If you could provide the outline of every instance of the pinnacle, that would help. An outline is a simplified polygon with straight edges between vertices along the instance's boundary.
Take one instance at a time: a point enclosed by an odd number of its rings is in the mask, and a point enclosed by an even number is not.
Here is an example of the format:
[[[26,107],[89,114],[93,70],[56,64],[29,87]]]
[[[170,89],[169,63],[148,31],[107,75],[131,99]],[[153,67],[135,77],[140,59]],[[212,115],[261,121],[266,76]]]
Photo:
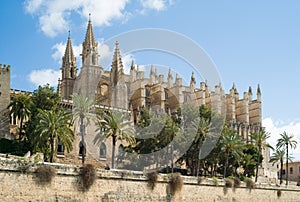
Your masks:
[[[66,62],[70,63],[76,60],[75,59],[75,58],[73,50],[72,43],[70,37],[70,36],[69,34],[66,47],[64,57],[64,62]]]
[[[95,47],[97,44],[96,40],[95,42],[94,34],[91,21],[89,18],[87,30],[86,32],[85,39],[83,43],[84,47]]]

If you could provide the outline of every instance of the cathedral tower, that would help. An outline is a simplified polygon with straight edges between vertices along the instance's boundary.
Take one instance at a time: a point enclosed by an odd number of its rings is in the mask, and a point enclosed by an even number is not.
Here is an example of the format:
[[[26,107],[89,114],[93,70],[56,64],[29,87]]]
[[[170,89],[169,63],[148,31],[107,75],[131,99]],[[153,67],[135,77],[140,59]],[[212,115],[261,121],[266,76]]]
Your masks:
[[[122,108],[124,109],[128,109],[128,100],[127,87],[125,81],[124,70],[122,60],[120,53],[118,41],[116,41],[114,54],[112,63],[111,67],[110,78],[112,96],[111,100],[113,108],[114,107]]]
[[[0,66],[0,138],[5,137],[9,137],[10,124],[9,117],[9,111],[7,108],[10,102],[10,65],[4,65],[3,68],[1,63]]]
[[[74,55],[74,54],[70,37],[70,34],[67,41],[67,43],[65,53],[62,59],[62,69],[61,67],[62,73],[62,78],[59,85],[59,89],[61,96],[62,99],[70,99],[71,94],[72,96],[75,81],[77,74],[77,70],[76,59]]]

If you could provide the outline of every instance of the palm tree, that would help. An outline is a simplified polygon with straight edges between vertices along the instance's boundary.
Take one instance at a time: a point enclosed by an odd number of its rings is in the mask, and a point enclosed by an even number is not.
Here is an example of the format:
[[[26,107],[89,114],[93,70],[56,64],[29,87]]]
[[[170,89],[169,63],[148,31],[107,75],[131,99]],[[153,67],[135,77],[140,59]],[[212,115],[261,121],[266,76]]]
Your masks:
[[[95,100],[91,97],[87,97],[83,95],[79,94],[73,94],[72,98],[73,102],[73,106],[72,110],[73,116],[74,119],[79,121],[80,127],[80,133],[82,137],[82,138],[81,142],[83,146],[82,157],[82,164],[84,164],[85,160],[85,152],[86,152],[84,136],[85,134],[85,127],[89,124],[91,120],[96,120],[96,115],[94,109]]]
[[[275,152],[275,154],[274,152],[270,158],[270,161],[269,162],[274,164],[271,165],[273,165],[279,161],[280,163],[280,183],[281,185],[283,181],[282,180],[283,163],[285,158],[285,151],[286,150],[277,148]],[[289,158],[290,162],[292,159],[290,156]]]
[[[70,114],[68,114],[60,110],[58,111],[53,111],[39,110],[38,119],[39,117],[39,122],[36,129],[38,136],[37,142],[43,142],[45,139],[50,145],[50,162],[53,162],[56,151],[55,147],[57,146],[59,140],[62,143],[63,147],[67,149],[68,153],[72,148],[72,141],[73,143],[75,137],[73,132],[70,128],[71,117]]]
[[[30,114],[31,99],[30,98],[27,94],[19,94],[13,98],[13,101],[9,104],[8,108],[10,109],[10,115],[12,115],[16,118],[20,120],[19,137],[21,140],[23,137],[23,124],[24,120],[28,118]]]
[[[100,133],[95,137],[94,142],[95,144],[99,144],[103,141],[111,137],[112,139],[112,168],[114,168],[115,156],[115,149],[117,140],[125,141],[129,143],[129,144],[133,144],[135,143],[134,132],[132,125],[131,127],[132,122],[127,120],[123,113],[116,111],[109,111],[108,113],[104,113],[102,117],[98,116],[98,124],[99,128],[96,130]]]
[[[197,178],[199,175],[200,164],[201,154],[201,149],[202,145],[205,140],[207,133],[209,133],[210,125],[209,120],[202,117],[201,117],[195,121],[194,124],[194,125],[197,129],[198,130],[194,142],[195,143],[199,146],[198,160],[197,171]]]
[[[262,149],[268,147],[273,149],[271,145],[266,142],[266,141],[270,136],[271,135],[263,130],[262,130],[258,132],[251,133],[251,139],[254,143],[258,150],[258,155],[256,165],[255,182],[257,182],[258,176],[258,168],[261,160],[260,158],[262,154]]]
[[[173,140],[176,135],[179,131],[179,128],[174,120],[170,117],[168,117],[167,121],[166,119],[166,124],[163,132],[164,138],[165,136],[166,143],[170,143],[171,141],[170,147],[171,145],[171,170],[173,174],[174,168],[174,163],[173,165],[174,155],[174,149]]]
[[[297,145],[297,141],[292,139],[294,138],[294,135],[292,133],[291,135],[287,134],[285,131],[281,134],[280,135],[281,137],[277,140],[277,144],[276,147],[279,148],[284,149],[285,146],[286,160],[286,185],[288,185],[288,169],[289,153],[289,146],[290,146],[292,150],[293,148],[295,149]]]
[[[243,139],[237,134],[235,130],[230,129],[226,127],[225,127],[222,132],[222,138],[220,142],[221,144],[221,149],[225,154],[226,160],[224,168],[224,172],[223,176],[224,178],[226,177],[226,173],[228,166],[229,160],[229,156],[232,155],[237,158],[241,156],[244,143]]]

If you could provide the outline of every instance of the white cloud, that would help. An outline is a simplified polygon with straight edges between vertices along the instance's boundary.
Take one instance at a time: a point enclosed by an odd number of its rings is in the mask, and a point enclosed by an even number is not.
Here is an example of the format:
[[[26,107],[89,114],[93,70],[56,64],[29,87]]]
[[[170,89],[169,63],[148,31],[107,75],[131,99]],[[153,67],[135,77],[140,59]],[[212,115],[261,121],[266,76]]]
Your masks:
[[[100,44],[98,48],[98,52],[100,56],[100,59],[109,59],[111,60],[113,55],[113,51],[111,50],[110,49],[108,45],[104,44]]]
[[[141,0],[141,3],[144,9],[151,9],[159,11],[164,10],[165,10],[167,2],[166,0]]]
[[[280,134],[285,131],[289,134],[293,134],[295,139],[298,143],[297,147],[295,150],[291,150],[291,154],[292,153],[295,160],[300,160],[300,121],[296,121],[288,123],[284,123],[283,121],[279,120],[280,121],[275,121],[271,118],[265,118],[262,123],[263,123],[263,126],[266,127],[266,131],[270,133],[272,135],[271,136],[268,140],[269,143],[274,147],[276,146],[277,140],[278,139],[280,138]]]
[[[132,62],[133,59],[134,61],[134,56],[130,54],[128,54],[124,56],[123,55],[122,59],[124,70],[125,73],[128,74],[130,73],[130,69]]]
[[[92,13],[92,18],[94,27],[95,26],[110,25],[110,22],[115,19],[119,19],[123,20],[128,18],[128,12],[124,11],[125,7],[129,0],[116,0],[112,1],[108,0],[74,0],[70,1],[54,0],[51,1],[47,0],[27,0],[25,3],[25,9],[27,13],[38,16],[41,29],[44,34],[50,37],[55,37],[59,32],[65,31],[69,28],[69,24],[71,12],[74,14],[79,14],[83,18],[87,19],[90,13]]]
[[[25,4],[25,9],[28,13],[32,13],[36,12],[38,8],[42,5],[43,1],[44,0],[29,0],[31,1],[26,1]]]
[[[61,42],[60,43],[56,43],[56,44],[52,46],[52,48],[54,51],[53,55],[52,53],[52,58],[57,61],[61,64],[63,55],[65,54],[66,44]],[[80,58],[79,60],[80,54],[82,51],[82,45],[80,44],[78,45],[72,45],[74,53],[74,55],[76,58],[77,66],[81,66],[81,62],[80,64],[78,63],[82,60]]]
[[[33,70],[29,75],[29,81],[32,83],[37,87],[40,85],[44,85],[48,83],[49,84],[52,86],[56,86],[58,81],[58,79],[61,75],[61,71],[60,70],[46,69],[43,69],[39,70]]]
[[[69,1],[65,0],[26,0],[24,6],[26,12],[33,15],[38,17],[39,21],[40,28],[45,35],[50,37],[54,37],[58,34],[67,31],[70,27],[71,16],[78,15],[83,19],[88,19],[90,12],[92,15],[92,19],[94,27],[95,26],[111,25],[113,20],[118,20],[122,23],[127,22],[134,14],[139,13],[146,13],[143,11],[150,10],[163,11],[169,6],[173,4],[173,0],[140,0],[139,4],[134,1],[126,0],[73,0]],[[137,4],[137,9],[133,6],[129,6],[129,4]]]

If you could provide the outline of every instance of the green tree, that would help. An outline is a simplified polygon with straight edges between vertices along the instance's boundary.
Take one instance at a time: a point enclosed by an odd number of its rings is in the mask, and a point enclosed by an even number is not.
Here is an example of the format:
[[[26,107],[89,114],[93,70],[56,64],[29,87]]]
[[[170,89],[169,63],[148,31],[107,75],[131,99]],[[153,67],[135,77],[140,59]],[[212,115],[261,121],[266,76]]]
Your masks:
[[[85,127],[89,125],[90,121],[95,121],[96,119],[96,115],[94,106],[95,102],[95,101],[92,97],[88,97],[81,94],[73,94],[72,98],[73,102],[73,107],[72,111],[74,120],[78,120],[80,125],[80,133],[82,137],[82,143],[83,147],[82,156],[82,164],[84,164],[85,160],[85,152],[86,154],[85,142],[84,138],[85,134]]]
[[[30,150],[33,152],[43,152],[46,157],[47,154],[49,149],[47,145],[46,139],[43,145],[40,141],[39,147],[35,141],[37,136],[39,136],[36,129],[40,121],[38,116],[39,112],[39,110],[51,110],[56,111],[62,108],[59,105],[60,99],[58,93],[54,91],[56,90],[48,84],[43,86],[39,86],[38,89],[34,90],[33,94],[31,97],[31,101],[30,110],[31,114],[28,121],[26,123],[24,128],[25,130],[26,139],[28,143],[30,146]]]
[[[292,134],[290,135],[284,131],[282,134],[280,134],[281,137],[277,140],[277,144],[276,147],[278,148],[285,149],[286,157],[286,185],[288,185],[288,170],[289,152],[289,147],[291,147],[291,149],[295,149],[297,145],[297,141],[293,139],[294,137],[294,135]]]
[[[262,154],[262,149],[267,147],[268,148],[272,148],[272,146],[266,142],[267,140],[270,136],[270,134],[263,130],[262,130],[258,132],[251,133],[251,139],[254,143],[257,148],[259,153],[256,166],[255,182],[257,182],[258,176],[258,168],[260,164],[261,161],[260,158]]]
[[[225,163],[223,176],[225,179],[227,173],[226,173],[229,166],[229,157],[232,156],[235,158],[239,158],[242,156],[242,152],[244,147],[244,142],[242,138],[237,134],[235,130],[229,129],[228,127],[224,127],[223,131],[222,132],[222,136],[220,142],[221,146],[221,150],[224,152],[225,156]]]
[[[172,174],[174,171],[174,146],[172,142],[175,136],[176,136],[180,129],[177,125],[175,121],[170,117],[168,117],[167,121],[166,119],[166,124],[163,130],[163,134],[162,134],[164,138],[166,144],[171,143],[170,145],[171,161],[171,168]]]
[[[73,143],[75,137],[73,132],[70,128],[70,123],[72,122],[70,114],[68,114],[62,111],[57,111],[39,110],[38,119],[39,117],[39,122],[37,126],[36,130],[39,135],[38,137],[37,135],[37,142],[39,145],[39,142],[44,143],[45,139],[47,141],[49,146],[50,146],[50,162],[53,162],[55,153],[56,153],[56,149],[55,149],[58,144],[58,141],[60,141],[64,147],[68,152],[73,149],[72,148],[72,141]]]
[[[95,144],[99,144],[104,140],[109,139],[107,138],[112,138],[112,168],[116,167],[115,166],[115,149],[117,140],[125,141],[131,145],[135,143],[134,132],[132,125],[132,122],[127,120],[127,116],[126,118],[123,113],[116,111],[109,111],[108,113],[104,113],[103,115],[99,117],[97,124],[99,128],[96,130],[100,132],[95,136],[94,142]]]
[[[197,170],[197,178],[199,175],[200,166],[201,152],[201,148],[205,139],[207,134],[209,133],[210,125],[209,119],[205,119],[204,117],[201,117],[197,119],[195,123],[196,124],[195,126],[198,130],[197,129],[197,134],[194,141],[195,144],[199,146],[198,147],[197,149],[199,150],[198,153]]]
[[[12,115],[19,120],[20,120],[19,133],[19,139],[23,139],[24,135],[23,127],[24,123],[25,120],[28,119],[31,113],[30,109],[31,107],[31,100],[28,94],[19,94],[14,97],[12,102],[10,103],[8,107],[10,110],[10,115]]]

